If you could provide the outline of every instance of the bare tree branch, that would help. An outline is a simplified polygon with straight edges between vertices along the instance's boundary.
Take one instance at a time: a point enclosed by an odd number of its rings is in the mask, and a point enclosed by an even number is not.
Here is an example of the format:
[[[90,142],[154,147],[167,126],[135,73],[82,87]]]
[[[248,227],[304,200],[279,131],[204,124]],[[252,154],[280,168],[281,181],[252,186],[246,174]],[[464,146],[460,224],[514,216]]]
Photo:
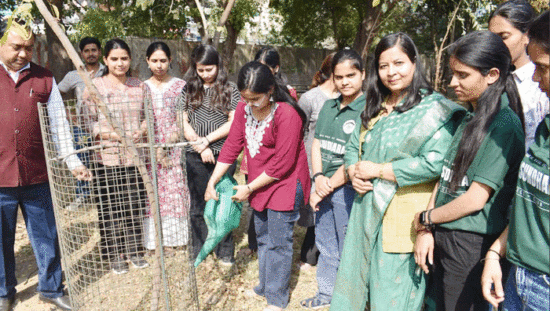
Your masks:
[[[195,3],[198,9],[200,14],[204,32],[204,36],[202,40],[202,43],[206,43],[208,40],[209,39],[208,32],[206,17],[205,17],[203,8],[200,2],[200,0],[195,0]]]
[[[442,80],[442,74],[443,70],[442,70],[441,66],[443,55],[444,50],[446,49],[445,44],[449,35],[451,29],[463,0],[460,0],[455,9],[451,18],[448,23],[446,32],[440,46],[437,50],[436,63],[436,70],[434,82],[434,88],[436,91],[440,91]]]

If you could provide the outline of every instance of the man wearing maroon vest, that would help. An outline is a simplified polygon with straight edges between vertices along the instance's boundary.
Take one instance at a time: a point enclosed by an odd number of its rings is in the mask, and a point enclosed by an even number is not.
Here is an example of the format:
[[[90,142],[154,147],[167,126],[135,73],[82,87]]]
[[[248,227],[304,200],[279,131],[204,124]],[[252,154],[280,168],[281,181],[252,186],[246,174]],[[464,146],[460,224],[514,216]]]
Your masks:
[[[54,141],[60,155],[66,158],[65,162],[75,177],[81,180],[91,180],[91,175],[74,154],[68,155],[73,151],[72,140],[59,90],[51,72],[31,62],[34,37],[24,38],[12,28],[6,29],[5,22],[0,22],[0,37],[6,40],[0,42],[0,230],[1,234],[0,269],[0,311],[12,309],[15,298],[16,289],[14,245],[18,206],[21,206],[21,212],[26,222],[27,230],[36,258],[38,269],[40,299],[64,310],[71,310],[69,299],[63,292],[61,273],[60,254],[52,201],[48,183],[47,171],[39,121],[37,102],[47,103],[49,119]]]

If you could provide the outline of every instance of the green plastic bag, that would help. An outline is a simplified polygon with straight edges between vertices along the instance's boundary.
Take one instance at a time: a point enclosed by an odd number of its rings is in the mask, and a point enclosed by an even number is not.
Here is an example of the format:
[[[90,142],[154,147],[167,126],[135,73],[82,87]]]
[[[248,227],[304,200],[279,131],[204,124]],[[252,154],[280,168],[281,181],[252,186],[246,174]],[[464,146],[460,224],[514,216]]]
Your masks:
[[[231,200],[231,197],[236,194],[236,190],[233,190],[233,187],[239,185],[233,177],[225,174],[217,184],[215,188],[218,195],[218,201],[212,199],[207,202],[204,213],[204,217],[208,230],[208,236],[193,266],[197,267],[208,255],[226,235],[239,226],[242,210],[242,203]]]

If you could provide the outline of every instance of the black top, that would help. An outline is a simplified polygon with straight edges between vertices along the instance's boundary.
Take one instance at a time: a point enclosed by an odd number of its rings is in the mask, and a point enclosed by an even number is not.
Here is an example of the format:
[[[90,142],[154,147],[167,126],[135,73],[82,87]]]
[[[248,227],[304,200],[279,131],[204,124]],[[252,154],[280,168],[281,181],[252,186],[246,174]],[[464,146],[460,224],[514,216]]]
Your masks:
[[[202,103],[198,108],[194,108],[191,104],[187,102],[187,93],[185,88],[183,89],[181,98],[176,106],[176,109],[185,111],[188,115],[190,125],[200,137],[204,137],[212,132],[216,130],[228,121],[228,116],[221,110],[212,106],[210,102],[212,95],[212,89],[204,87],[205,92],[203,98]],[[231,102],[229,106],[229,110],[234,111],[241,98],[241,95],[235,83],[229,82],[229,85],[232,89]],[[219,154],[226,138],[210,143],[210,147],[215,155]],[[185,148],[187,152],[196,152],[189,146]]]

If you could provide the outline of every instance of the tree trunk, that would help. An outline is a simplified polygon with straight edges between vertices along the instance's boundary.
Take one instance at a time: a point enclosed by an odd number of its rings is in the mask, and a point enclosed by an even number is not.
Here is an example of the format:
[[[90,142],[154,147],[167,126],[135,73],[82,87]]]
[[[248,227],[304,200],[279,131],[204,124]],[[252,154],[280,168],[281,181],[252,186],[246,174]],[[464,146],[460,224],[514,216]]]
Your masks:
[[[232,59],[236,48],[236,42],[240,31],[234,28],[230,21],[225,22],[225,27],[227,31],[227,37],[224,44],[223,49],[222,56],[223,62],[228,70],[229,70],[232,63]]]
[[[219,21],[216,29],[215,32],[213,40],[213,44],[216,49],[218,49],[220,37],[220,29],[224,26],[228,19],[232,9],[234,7],[235,1],[236,0],[228,0],[225,6],[225,8]]]
[[[55,78],[58,83],[62,80],[66,73],[74,69],[71,61],[57,36],[54,33],[48,23],[45,23],[45,29],[47,44],[47,52],[48,60],[47,67],[51,69],[56,68],[52,71]],[[62,16],[62,8],[63,0],[52,0],[49,2],[53,5],[55,5],[60,13],[59,20]]]
[[[380,3],[375,7],[373,7],[373,0],[366,0],[366,8],[363,19],[357,27],[357,31],[354,45],[354,49],[360,53],[364,62],[366,62],[368,57],[369,48],[373,40],[379,32],[380,26],[383,19],[383,15],[387,15],[396,5],[397,1],[391,0],[386,0],[383,2],[387,3],[387,8],[386,12],[382,12],[382,4]]]

